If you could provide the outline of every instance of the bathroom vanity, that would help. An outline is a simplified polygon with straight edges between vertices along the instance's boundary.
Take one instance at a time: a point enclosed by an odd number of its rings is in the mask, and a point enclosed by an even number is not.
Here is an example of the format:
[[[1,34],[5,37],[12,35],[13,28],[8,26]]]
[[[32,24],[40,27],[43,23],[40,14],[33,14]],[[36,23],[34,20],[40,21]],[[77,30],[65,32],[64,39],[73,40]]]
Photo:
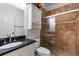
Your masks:
[[[19,40],[18,38],[16,42],[22,42],[22,44],[9,48],[5,49],[1,49],[0,51],[0,55],[3,56],[34,56],[34,52],[35,46],[36,45],[35,41],[31,39],[19,38]],[[13,43],[13,42],[12,41],[12,43]],[[14,41],[14,43],[15,43],[15,42]],[[9,43],[8,42],[8,44],[9,44]],[[5,45],[6,45],[6,44],[5,43]],[[2,46],[3,46],[3,45],[2,44]],[[7,47],[8,47],[8,46],[7,45]]]
[[[35,43],[31,43],[33,44],[30,44],[18,49],[11,52],[3,55],[4,56],[34,56],[34,47]]]

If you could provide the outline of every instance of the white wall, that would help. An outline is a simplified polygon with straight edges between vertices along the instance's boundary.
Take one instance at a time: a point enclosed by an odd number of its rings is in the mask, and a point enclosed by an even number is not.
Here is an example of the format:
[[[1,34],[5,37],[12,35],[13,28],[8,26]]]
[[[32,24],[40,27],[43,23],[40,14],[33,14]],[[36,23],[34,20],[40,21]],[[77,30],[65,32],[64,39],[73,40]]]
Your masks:
[[[12,27],[13,30],[12,31],[8,31],[11,30],[10,28],[11,28],[11,26],[13,26],[14,23],[13,21],[15,20],[15,24],[16,26],[24,26],[24,11],[20,9],[17,8],[9,4],[6,3],[0,3],[0,19],[3,18],[2,21],[0,20],[1,22],[3,22],[3,25],[2,26],[0,25],[0,38],[6,36],[8,33],[10,33],[14,31],[14,28]],[[17,28],[15,29],[16,31],[15,31],[16,36],[21,36],[21,35],[24,35],[24,28]],[[3,20],[5,20],[6,18],[7,22],[5,22]],[[1,34],[4,33],[5,30],[6,34]],[[6,23],[4,24],[4,23]],[[2,29],[1,28],[2,28]]]
[[[6,35],[10,34],[15,31],[13,30],[14,28],[14,17],[10,15],[0,15],[0,38],[6,37]]]
[[[25,10],[26,3],[8,3],[20,9]]]

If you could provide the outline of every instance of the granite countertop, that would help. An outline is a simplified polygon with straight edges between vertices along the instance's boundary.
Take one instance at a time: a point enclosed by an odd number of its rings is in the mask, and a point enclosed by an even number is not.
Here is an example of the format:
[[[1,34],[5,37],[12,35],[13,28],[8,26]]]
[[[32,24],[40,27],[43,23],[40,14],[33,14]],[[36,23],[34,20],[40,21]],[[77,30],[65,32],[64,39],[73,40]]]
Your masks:
[[[13,47],[6,49],[4,49],[0,50],[0,56],[1,56],[10,52],[14,51],[15,50],[23,47],[31,44],[37,41],[30,39],[27,38],[27,40],[24,38],[20,38],[15,42],[23,42],[23,44]]]

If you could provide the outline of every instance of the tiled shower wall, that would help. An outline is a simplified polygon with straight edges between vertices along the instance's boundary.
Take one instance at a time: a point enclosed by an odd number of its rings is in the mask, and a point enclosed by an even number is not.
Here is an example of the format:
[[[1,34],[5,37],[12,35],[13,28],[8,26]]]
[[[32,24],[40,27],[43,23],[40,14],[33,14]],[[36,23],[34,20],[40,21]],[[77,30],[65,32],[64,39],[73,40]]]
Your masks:
[[[50,43],[49,39],[48,42],[46,37],[43,36],[45,35],[43,35],[46,29],[47,27],[48,29],[48,26],[43,24],[40,25],[42,25],[41,34],[41,46],[43,46],[51,50],[52,54],[54,51],[56,55],[79,55],[79,47],[78,49],[79,45],[79,40],[78,42],[79,38],[79,32],[78,34],[79,30],[78,27],[79,27],[78,23],[79,25],[79,17],[78,19],[79,15],[79,12],[75,12],[71,13],[59,16],[56,16],[56,29],[55,33],[53,33],[51,34],[55,36],[52,38],[51,39],[51,40],[55,39],[55,44],[51,43]],[[72,10],[77,9],[79,8],[79,3],[71,3],[63,6],[50,11],[45,12],[43,13],[43,17],[55,14],[57,14],[63,12]],[[43,21],[46,23],[46,21],[44,21],[44,17],[42,20]]]

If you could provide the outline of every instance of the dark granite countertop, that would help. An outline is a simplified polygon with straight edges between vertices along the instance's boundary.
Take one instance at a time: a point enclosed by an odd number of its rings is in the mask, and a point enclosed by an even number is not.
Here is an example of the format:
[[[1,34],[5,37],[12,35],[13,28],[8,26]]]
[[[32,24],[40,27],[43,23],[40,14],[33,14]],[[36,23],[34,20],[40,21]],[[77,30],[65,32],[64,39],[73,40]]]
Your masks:
[[[16,42],[22,42],[24,43],[17,46],[6,49],[4,49],[0,50],[0,56],[1,56],[10,52],[14,51],[15,50],[23,47],[31,44],[37,41],[30,39],[26,38],[28,39],[23,38],[19,38]]]

